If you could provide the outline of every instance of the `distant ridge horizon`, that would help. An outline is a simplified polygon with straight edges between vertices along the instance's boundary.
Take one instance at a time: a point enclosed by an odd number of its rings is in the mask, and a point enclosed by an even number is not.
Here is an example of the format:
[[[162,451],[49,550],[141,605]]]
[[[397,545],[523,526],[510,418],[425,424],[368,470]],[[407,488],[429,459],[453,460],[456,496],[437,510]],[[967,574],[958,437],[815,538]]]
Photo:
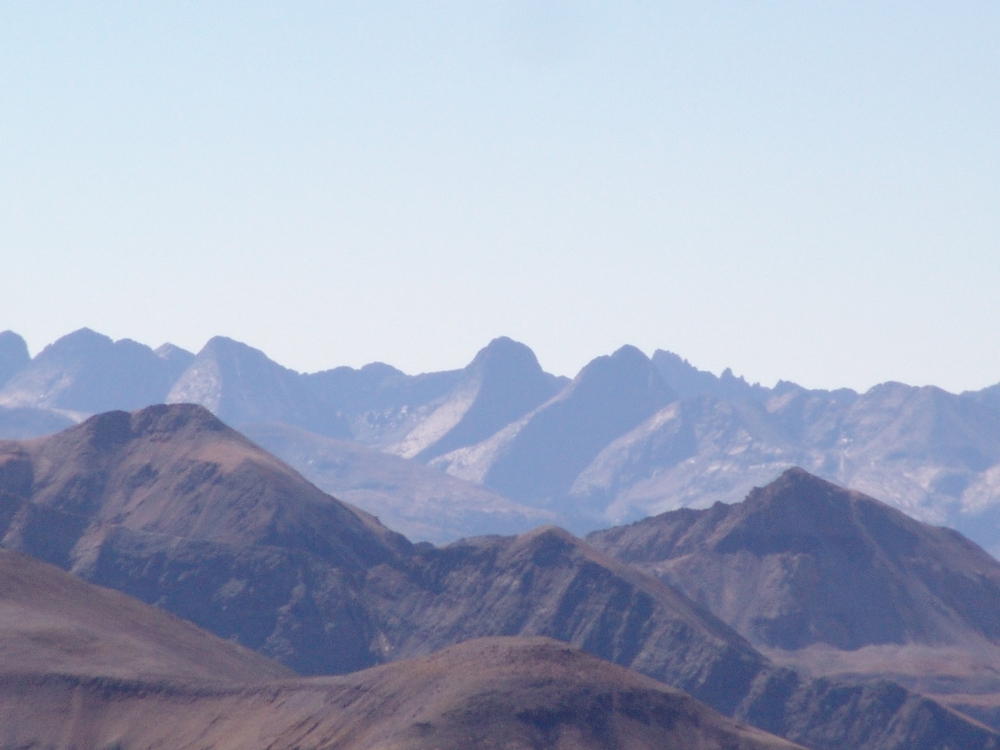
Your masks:
[[[733,503],[793,465],[883,500],[919,520],[958,528],[994,554],[1000,553],[1000,384],[955,394],[937,387],[885,382],[865,391],[808,389],[783,379],[769,388],[724,370],[719,376],[699,369],[679,355],[659,348],[649,356],[630,344],[593,359],[571,379],[545,372],[531,348],[506,336],[494,338],[461,368],[409,375],[386,362],[300,373],[271,360],[265,352],[226,336],[213,336],[196,354],[169,343],[154,349],[126,338],[116,341],[85,327],[56,340],[32,358],[22,337],[10,331],[0,334],[0,439],[49,435],[94,414],[116,409],[129,411],[159,403],[196,403],[256,439],[322,488],[393,520],[397,527],[421,540],[441,542],[502,528],[507,533],[528,529],[543,516],[581,534],[683,507],[704,508],[717,501]]]

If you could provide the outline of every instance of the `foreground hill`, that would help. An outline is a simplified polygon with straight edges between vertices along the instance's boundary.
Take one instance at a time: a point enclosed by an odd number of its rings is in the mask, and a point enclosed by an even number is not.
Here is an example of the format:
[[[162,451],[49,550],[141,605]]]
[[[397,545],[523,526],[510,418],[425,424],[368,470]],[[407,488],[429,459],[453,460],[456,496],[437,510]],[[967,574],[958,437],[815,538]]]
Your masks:
[[[729,506],[720,503],[707,510],[677,510],[635,524],[589,535],[588,541],[608,553],[667,581],[710,609],[755,644],[782,661],[813,672],[886,674],[930,692],[980,694],[974,702],[968,695],[953,700],[1000,705],[1000,563],[952,529],[925,525],[870,497],[840,487],[793,468],[765,488],[752,491],[742,503]]]
[[[611,747],[647,748],[682,747],[697,750],[793,750],[797,745],[732,722],[682,693],[548,639],[491,639],[469,642],[428,657],[401,662],[339,678],[285,681],[254,687],[215,688],[180,684],[153,685],[119,680],[94,681],[0,676],[0,703],[9,714],[3,732],[7,746],[117,747],[126,750],[159,747],[229,750],[335,748],[339,750],[509,748],[600,750]]]
[[[304,680],[280,665],[120,593],[93,586],[42,562],[0,549],[0,714],[3,718],[2,747],[57,746],[139,748],[296,748],[321,747],[362,748],[394,746],[451,748],[511,746],[512,741],[525,747],[598,748],[619,745],[649,748],[681,743],[684,747],[765,749],[793,747],[781,740],[731,722],[682,693],[564,645],[544,639],[499,639],[471,642],[424,659],[400,663],[339,679]]]
[[[220,639],[183,620],[111,590],[91,585],[50,565],[9,550],[0,550],[0,671],[4,675],[56,675],[80,678],[106,677],[124,680],[170,680],[197,683],[248,683],[291,677],[292,671],[243,647]]]
[[[720,620],[670,586],[610,558],[563,531],[550,527],[519,536],[470,539],[441,548],[410,544],[371,517],[320,492],[285,465],[228,428],[199,406],[179,405],[101,415],[50,438],[0,445],[0,510],[2,543],[59,563],[83,577],[145,600],[306,673],[343,673],[389,661],[421,655],[474,638],[490,636],[549,636],[687,691],[722,712],[815,749],[944,748],[957,737],[966,748],[992,748],[1000,738],[980,725],[891,683],[852,684],[810,679],[777,667]]]

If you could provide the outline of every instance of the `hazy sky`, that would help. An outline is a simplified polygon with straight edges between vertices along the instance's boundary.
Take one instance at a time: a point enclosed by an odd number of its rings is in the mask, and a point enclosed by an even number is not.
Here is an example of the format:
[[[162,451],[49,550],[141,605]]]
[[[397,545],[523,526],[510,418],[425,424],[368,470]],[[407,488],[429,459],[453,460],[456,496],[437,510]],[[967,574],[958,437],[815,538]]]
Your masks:
[[[196,350],[215,333],[238,338],[299,371],[384,360],[411,372],[460,367],[497,334],[529,343],[547,370],[572,375],[588,360],[625,344],[674,350],[706,370],[732,369],[767,384],[784,377],[812,387],[867,386],[890,379],[962,390],[1000,382],[1000,2],[735,2],[265,3],[6,2],[0,9],[0,323],[25,335],[33,352],[79,326],[155,345],[168,341]]]

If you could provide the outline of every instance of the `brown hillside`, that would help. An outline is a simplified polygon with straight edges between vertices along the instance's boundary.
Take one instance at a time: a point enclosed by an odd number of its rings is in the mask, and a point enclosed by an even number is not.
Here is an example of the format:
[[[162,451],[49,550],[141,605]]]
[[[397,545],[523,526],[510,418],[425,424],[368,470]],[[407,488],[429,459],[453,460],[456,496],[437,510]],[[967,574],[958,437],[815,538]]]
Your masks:
[[[7,746],[115,747],[130,750],[159,747],[227,750],[335,748],[341,750],[441,749],[580,750],[679,748],[687,750],[792,750],[797,746],[754,729],[738,725],[680,692],[548,639],[487,639],[458,645],[432,656],[400,662],[343,677],[292,681],[256,688],[196,689],[174,684],[151,686],[119,681],[0,678],[0,701],[8,718],[4,727]]]
[[[230,682],[256,682],[291,676],[290,670],[249,650],[221,640],[187,622],[114,591],[89,584],[54,567],[12,551],[0,549],[0,671],[4,674],[64,675],[124,679]]]

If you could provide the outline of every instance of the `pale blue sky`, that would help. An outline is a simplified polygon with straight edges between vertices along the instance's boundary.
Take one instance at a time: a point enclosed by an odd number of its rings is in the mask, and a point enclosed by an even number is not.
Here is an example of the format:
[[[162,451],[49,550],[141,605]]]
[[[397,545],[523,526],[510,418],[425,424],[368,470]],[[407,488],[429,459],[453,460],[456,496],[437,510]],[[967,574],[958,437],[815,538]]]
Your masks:
[[[168,340],[196,351],[213,334],[231,335],[302,371],[383,359],[411,372],[463,366],[492,336],[509,335],[532,346],[547,370],[571,375],[588,360],[625,344],[674,350],[706,370],[727,367],[770,385],[781,376],[813,387],[866,386],[891,379],[963,390],[1000,382],[1000,3],[569,3],[259,3],[228,3],[9,2],[0,7],[0,326],[23,333],[33,351],[81,326],[155,345]]]

